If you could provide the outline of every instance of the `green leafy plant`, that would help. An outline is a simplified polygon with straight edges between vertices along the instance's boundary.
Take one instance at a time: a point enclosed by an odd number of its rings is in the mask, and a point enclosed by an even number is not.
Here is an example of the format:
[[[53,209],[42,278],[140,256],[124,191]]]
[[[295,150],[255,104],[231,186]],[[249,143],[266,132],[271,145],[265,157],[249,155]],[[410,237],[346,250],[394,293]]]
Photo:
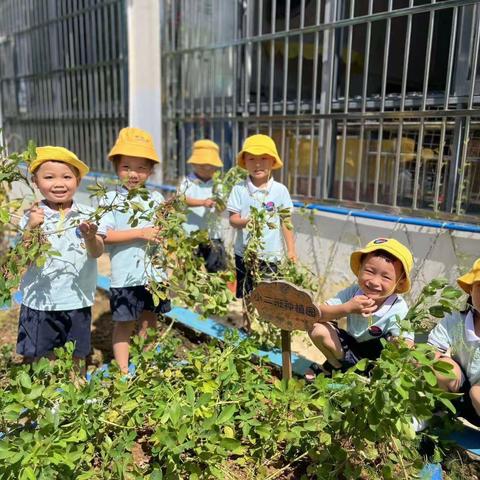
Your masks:
[[[0,400],[0,431],[5,434],[0,440],[0,479],[50,478],[111,479],[162,478],[224,479],[339,478],[414,478],[424,461],[417,448],[423,435],[416,436],[411,426],[411,417],[430,418],[438,401],[450,410],[452,394],[439,391],[434,381],[437,365],[428,346],[412,351],[401,344],[387,344],[379,361],[373,364],[369,378],[358,373],[369,366],[365,360],[345,374],[337,374],[332,380],[319,375],[314,384],[306,385],[303,380],[280,381],[265,365],[251,362],[256,349],[250,340],[241,342],[233,334],[222,344],[215,342],[194,348],[178,358],[179,341],[172,336],[136,338],[132,347],[132,360],[136,366],[136,376],[125,377],[112,365],[107,374],[96,371],[87,383],[75,375],[72,344],[56,351],[57,361],[53,363],[45,359],[33,365],[10,367]],[[425,434],[436,443],[436,436]]]
[[[431,281],[424,287],[416,300],[409,310],[408,314],[401,323],[402,328],[407,331],[416,331],[425,332],[430,330],[436,325],[437,321],[446,315],[460,309],[461,299],[465,295],[462,291],[449,285],[447,280],[443,278],[436,278]]]
[[[234,186],[247,178],[247,171],[237,166],[230,168],[227,172],[217,171],[213,177],[213,199],[215,199],[217,211],[224,211],[230,194]]]
[[[149,245],[148,252],[149,261],[156,268],[169,273],[169,289],[183,305],[199,310],[203,315],[223,315],[227,313],[228,306],[233,300],[233,295],[226,285],[233,280],[233,273],[229,270],[216,273],[210,273],[206,271],[203,261],[196,253],[200,245],[210,241],[206,231],[197,231],[187,234],[183,227],[187,217],[187,207],[183,197],[179,195],[174,195],[156,210],[154,224],[160,230],[157,238]],[[152,277],[149,281],[149,287],[156,302],[164,299],[167,293],[164,282]]]

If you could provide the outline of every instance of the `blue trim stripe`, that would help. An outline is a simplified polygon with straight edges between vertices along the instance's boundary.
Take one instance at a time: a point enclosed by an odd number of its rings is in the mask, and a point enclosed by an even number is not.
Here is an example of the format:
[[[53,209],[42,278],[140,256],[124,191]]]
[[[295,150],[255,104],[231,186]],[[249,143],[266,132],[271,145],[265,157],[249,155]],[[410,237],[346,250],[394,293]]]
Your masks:
[[[474,233],[480,233],[480,226],[464,223],[442,221],[417,217],[404,217],[356,209],[349,209],[344,207],[319,204],[307,204],[297,201],[293,205],[298,208],[302,208],[335,214],[388,222],[419,226]],[[176,191],[176,187],[172,185],[164,185],[153,182],[147,182],[147,186],[170,192]],[[104,177],[113,178],[116,176],[110,173],[91,172],[84,178],[100,178]]]
[[[436,220],[426,219],[414,217],[401,217],[393,215],[346,208],[316,204],[305,204],[301,202],[294,202],[294,206],[298,208],[304,208],[342,215],[376,220],[397,223],[420,226],[437,228],[467,232],[480,233],[480,226],[473,225],[454,222],[444,222]]]

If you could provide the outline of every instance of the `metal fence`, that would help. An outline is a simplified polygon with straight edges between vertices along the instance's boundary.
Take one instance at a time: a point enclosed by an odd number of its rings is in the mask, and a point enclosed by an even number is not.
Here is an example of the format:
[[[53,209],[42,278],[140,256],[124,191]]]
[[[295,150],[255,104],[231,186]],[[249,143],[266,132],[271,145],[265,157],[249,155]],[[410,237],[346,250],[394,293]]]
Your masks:
[[[442,216],[480,214],[480,83],[478,69],[480,33],[480,0],[162,0],[161,9],[164,122],[164,158],[168,159],[167,178],[172,181],[185,172],[185,162],[195,139],[205,137],[217,140],[228,167],[246,135],[258,132],[270,134],[276,141],[285,164],[279,178],[298,197],[380,208],[392,208]]]
[[[128,123],[128,69],[126,21],[126,6],[124,0],[0,0],[0,103],[5,142],[11,150],[22,149],[30,138],[38,144],[57,144],[69,148],[96,170],[104,170],[109,168],[105,159],[108,148],[113,144],[119,129]]]

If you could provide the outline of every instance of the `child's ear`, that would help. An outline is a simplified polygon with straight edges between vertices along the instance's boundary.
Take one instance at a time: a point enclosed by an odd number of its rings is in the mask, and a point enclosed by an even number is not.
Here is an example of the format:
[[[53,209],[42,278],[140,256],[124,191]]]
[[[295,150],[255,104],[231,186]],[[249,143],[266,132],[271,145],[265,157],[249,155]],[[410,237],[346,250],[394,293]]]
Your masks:
[[[406,286],[406,282],[407,280],[405,274],[402,274],[401,278],[400,279],[397,283],[397,290],[402,289]]]

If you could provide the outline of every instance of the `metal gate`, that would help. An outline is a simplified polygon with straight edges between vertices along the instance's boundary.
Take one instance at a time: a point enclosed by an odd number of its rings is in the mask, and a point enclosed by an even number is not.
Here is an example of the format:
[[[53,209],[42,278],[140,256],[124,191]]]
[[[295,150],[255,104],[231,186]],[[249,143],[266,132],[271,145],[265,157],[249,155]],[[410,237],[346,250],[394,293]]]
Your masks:
[[[478,71],[480,32],[480,1],[470,0],[162,0],[161,22],[162,38],[164,157],[168,161],[167,176],[172,182],[185,172],[185,162],[195,138],[208,137],[218,142],[228,167],[246,135],[257,132],[267,133],[275,138],[285,165],[279,176],[293,194],[308,200],[333,201],[351,205],[398,210],[449,217],[480,214],[480,81]]]
[[[113,144],[119,129],[128,123],[128,68],[125,0],[0,0],[0,112],[2,119],[5,141],[10,150],[22,149],[30,138],[38,144],[55,144],[64,146],[72,150],[95,170],[104,170],[109,168],[105,159],[108,148]]]

